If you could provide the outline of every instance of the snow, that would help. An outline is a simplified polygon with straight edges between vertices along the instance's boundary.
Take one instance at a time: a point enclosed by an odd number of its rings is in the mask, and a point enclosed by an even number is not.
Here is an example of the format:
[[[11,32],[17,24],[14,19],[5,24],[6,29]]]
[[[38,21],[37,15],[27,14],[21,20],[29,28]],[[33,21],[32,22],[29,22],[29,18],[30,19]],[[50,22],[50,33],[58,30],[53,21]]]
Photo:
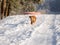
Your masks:
[[[24,16],[25,15],[15,15],[13,16],[9,16],[6,18],[0,21],[0,45],[60,45],[60,15],[36,15],[37,18],[36,23],[35,22],[32,26],[30,23],[30,19],[28,15]]]

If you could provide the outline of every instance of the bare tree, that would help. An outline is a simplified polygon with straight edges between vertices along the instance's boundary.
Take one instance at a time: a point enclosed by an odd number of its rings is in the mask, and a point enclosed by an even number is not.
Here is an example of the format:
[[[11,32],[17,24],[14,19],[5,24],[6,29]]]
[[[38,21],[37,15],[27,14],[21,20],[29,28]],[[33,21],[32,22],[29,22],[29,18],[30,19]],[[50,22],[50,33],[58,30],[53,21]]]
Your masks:
[[[1,19],[4,18],[4,14],[6,7],[6,0],[2,0],[1,5]]]
[[[8,0],[2,0],[1,5],[1,17],[0,15],[1,19],[2,19],[8,16],[10,11],[10,1]]]

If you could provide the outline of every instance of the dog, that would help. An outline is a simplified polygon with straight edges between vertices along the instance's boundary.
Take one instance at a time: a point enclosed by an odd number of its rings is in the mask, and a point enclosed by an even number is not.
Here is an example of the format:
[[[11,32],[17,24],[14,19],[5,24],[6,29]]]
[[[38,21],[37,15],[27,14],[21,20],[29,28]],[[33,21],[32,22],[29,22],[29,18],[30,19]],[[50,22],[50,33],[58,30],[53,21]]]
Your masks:
[[[24,12],[25,14],[29,14],[33,16],[29,16],[30,20],[31,20],[31,24],[34,24],[36,21],[36,16],[34,16],[41,13],[39,12]]]
[[[36,21],[36,16],[29,16],[30,20],[31,20],[31,24],[35,23]]]

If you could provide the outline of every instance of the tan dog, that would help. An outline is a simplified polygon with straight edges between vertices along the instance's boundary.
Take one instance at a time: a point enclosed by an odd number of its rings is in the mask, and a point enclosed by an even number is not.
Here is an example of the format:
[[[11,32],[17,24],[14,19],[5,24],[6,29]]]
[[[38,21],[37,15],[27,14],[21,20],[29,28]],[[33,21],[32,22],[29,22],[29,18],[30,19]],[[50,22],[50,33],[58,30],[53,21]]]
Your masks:
[[[29,17],[31,20],[31,24],[35,23],[36,21],[36,16],[29,16]]]
[[[36,16],[34,15],[41,14],[40,12],[25,12],[25,14],[29,14],[33,16],[29,16],[29,17],[31,21],[31,25],[32,24],[36,22]]]

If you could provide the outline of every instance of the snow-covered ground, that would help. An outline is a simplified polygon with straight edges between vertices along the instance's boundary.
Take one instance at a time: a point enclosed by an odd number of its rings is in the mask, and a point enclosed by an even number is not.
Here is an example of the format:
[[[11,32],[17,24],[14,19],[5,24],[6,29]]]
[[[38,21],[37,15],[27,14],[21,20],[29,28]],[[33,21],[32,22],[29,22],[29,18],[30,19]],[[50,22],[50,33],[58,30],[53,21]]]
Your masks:
[[[9,16],[6,18],[0,21],[0,45],[60,45],[60,15],[36,15],[37,19],[36,24],[35,22],[32,26],[30,23],[30,19],[28,15],[24,16],[25,15],[16,15],[14,16]]]

